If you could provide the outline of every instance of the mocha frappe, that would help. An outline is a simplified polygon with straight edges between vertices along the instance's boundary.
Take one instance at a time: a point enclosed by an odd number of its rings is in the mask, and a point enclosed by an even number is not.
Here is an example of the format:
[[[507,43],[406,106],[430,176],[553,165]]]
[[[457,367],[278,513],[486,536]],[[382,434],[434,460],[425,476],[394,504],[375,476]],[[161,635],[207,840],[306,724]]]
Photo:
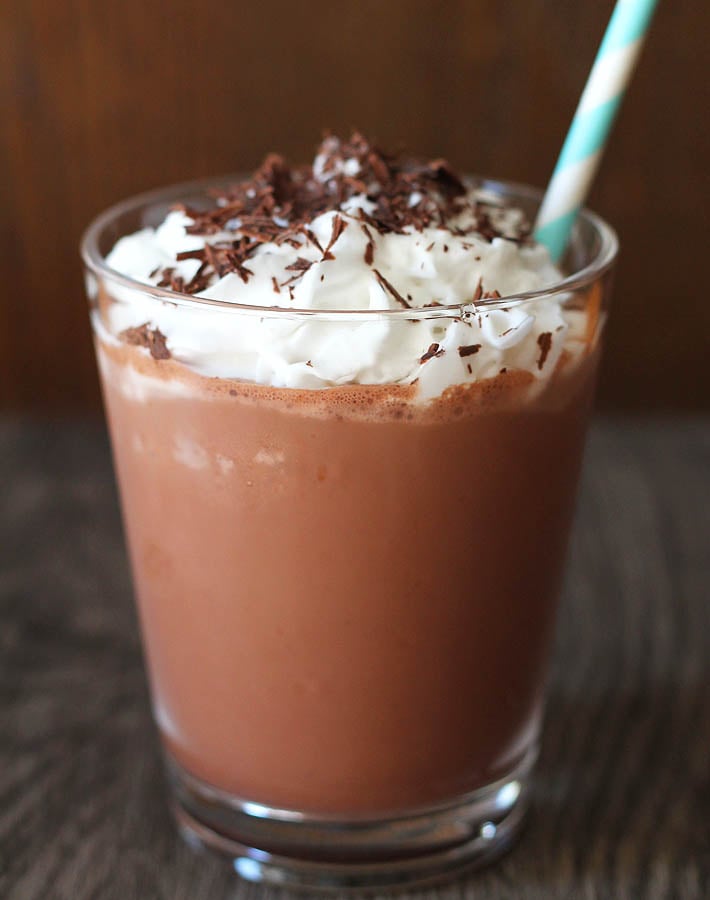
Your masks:
[[[271,155],[251,178],[153,212],[145,226],[117,236],[104,263],[113,272],[93,286],[96,340],[157,719],[168,756],[190,777],[238,801],[343,820],[401,815],[446,804],[502,780],[535,755],[545,669],[598,356],[603,282],[590,280],[560,291],[563,275],[530,235],[525,215],[502,195],[464,181],[446,164],[389,157],[355,134],[348,142],[326,137],[312,166],[293,167]]]

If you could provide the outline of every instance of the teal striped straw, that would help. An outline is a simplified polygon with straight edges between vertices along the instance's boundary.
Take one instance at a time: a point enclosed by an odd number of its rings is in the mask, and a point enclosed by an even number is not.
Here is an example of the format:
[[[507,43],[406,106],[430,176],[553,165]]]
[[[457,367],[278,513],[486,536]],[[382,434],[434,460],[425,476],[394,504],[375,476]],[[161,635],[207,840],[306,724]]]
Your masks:
[[[617,0],[616,4],[540,208],[535,228],[535,239],[547,247],[554,261],[558,261],[564,252],[577,215],[586,197],[598,167],[607,139],[638,58],[658,0]]]

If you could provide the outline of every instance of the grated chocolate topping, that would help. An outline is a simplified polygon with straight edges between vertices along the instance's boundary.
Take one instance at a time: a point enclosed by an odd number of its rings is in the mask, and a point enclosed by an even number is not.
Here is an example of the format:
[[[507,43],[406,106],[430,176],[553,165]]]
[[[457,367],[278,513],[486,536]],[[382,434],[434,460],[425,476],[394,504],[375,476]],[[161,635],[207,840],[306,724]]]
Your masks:
[[[396,302],[404,308],[411,308],[411,303],[403,297],[391,283],[383,276],[379,270],[373,269],[374,273],[380,285],[388,292],[389,292]]]
[[[550,350],[552,341],[552,335],[549,331],[541,333],[538,337],[537,342],[540,349],[540,355],[537,362],[538,369],[542,370]]]
[[[500,299],[501,295],[499,291],[495,290],[483,290],[483,283],[482,278],[479,278],[478,282],[473,295],[471,302],[475,304],[482,299]]]
[[[370,213],[360,208],[346,215],[357,220],[368,237],[364,261],[372,267],[374,260],[374,244],[369,228],[380,234],[420,231],[431,226],[442,227],[459,236],[475,233],[490,241],[499,236],[519,243],[528,239],[528,230],[523,225],[515,235],[504,233],[495,226],[491,213],[495,205],[472,198],[460,176],[442,159],[427,161],[386,153],[355,131],[347,141],[328,133],[320,144],[314,165],[290,166],[281,155],[269,154],[249,179],[209,193],[213,205],[203,210],[180,204],[176,206],[193,220],[186,232],[207,237],[214,235],[216,240],[203,248],[178,254],[177,260],[196,259],[202,264],[188,283],[169,267],[160,270],[159,285],[179,292],[196,293],[208,286],[212,277],[235,273],[246,283],[253,274],[248,265],[249,259],[262,243],[288,244],[298,248],[306,241],[316,247],[324,261],[334,259],[333,246],[350,222],[339,213],[333,220],[333,230],[327,246],[323,247],[308,225],[322,213],[340,209],[351,197],[364,196],[375,206]],[[448,226],[451,219],[463,212],[471,212],[470,223],[465,228]],[[376,277],[402,306],[410,306],[375,269]],[[308,267],[290,268],[295,274],[286,285],[302,276]]]
[[[432,343],[424,354],[420,358],[420,363],[424,363],[433,358],[438,358],[444,355],[445,351],[444,349],[440,349],[439,343]]]

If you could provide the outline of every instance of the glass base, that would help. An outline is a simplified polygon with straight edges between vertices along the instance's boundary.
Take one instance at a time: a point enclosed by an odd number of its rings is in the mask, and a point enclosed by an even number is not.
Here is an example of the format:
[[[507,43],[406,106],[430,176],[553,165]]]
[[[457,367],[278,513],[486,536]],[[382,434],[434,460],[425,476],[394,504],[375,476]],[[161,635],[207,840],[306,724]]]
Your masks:
[[[531,753],[506,777],[447,804],[418,810],[410,814],[373,819],[314,816],[289,810],[275,809],[235,798],[193,777],[168,758],[168,769],[173,789],[173,808],[182,835],[192,847],[214,850],[230,858],[236,873],[246,880],[297,889],[322,890],[406,888],[439,882],[463,871],[490,863],[509,849],[520,831],[529,802],[530,777],[535,755]]]

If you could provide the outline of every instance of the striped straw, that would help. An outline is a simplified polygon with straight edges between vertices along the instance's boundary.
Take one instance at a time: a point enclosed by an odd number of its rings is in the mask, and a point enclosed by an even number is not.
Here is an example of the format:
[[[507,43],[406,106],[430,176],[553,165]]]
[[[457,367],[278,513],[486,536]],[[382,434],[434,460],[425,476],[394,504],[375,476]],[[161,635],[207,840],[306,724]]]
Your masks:
[[[608,136],[636,63],[658,0],[618,0],[615,7],[539,211],[535,229],[535,239],[547,247],[554,261],[559,260],[567,244],[576,216],[586,197],[599,164]]]

